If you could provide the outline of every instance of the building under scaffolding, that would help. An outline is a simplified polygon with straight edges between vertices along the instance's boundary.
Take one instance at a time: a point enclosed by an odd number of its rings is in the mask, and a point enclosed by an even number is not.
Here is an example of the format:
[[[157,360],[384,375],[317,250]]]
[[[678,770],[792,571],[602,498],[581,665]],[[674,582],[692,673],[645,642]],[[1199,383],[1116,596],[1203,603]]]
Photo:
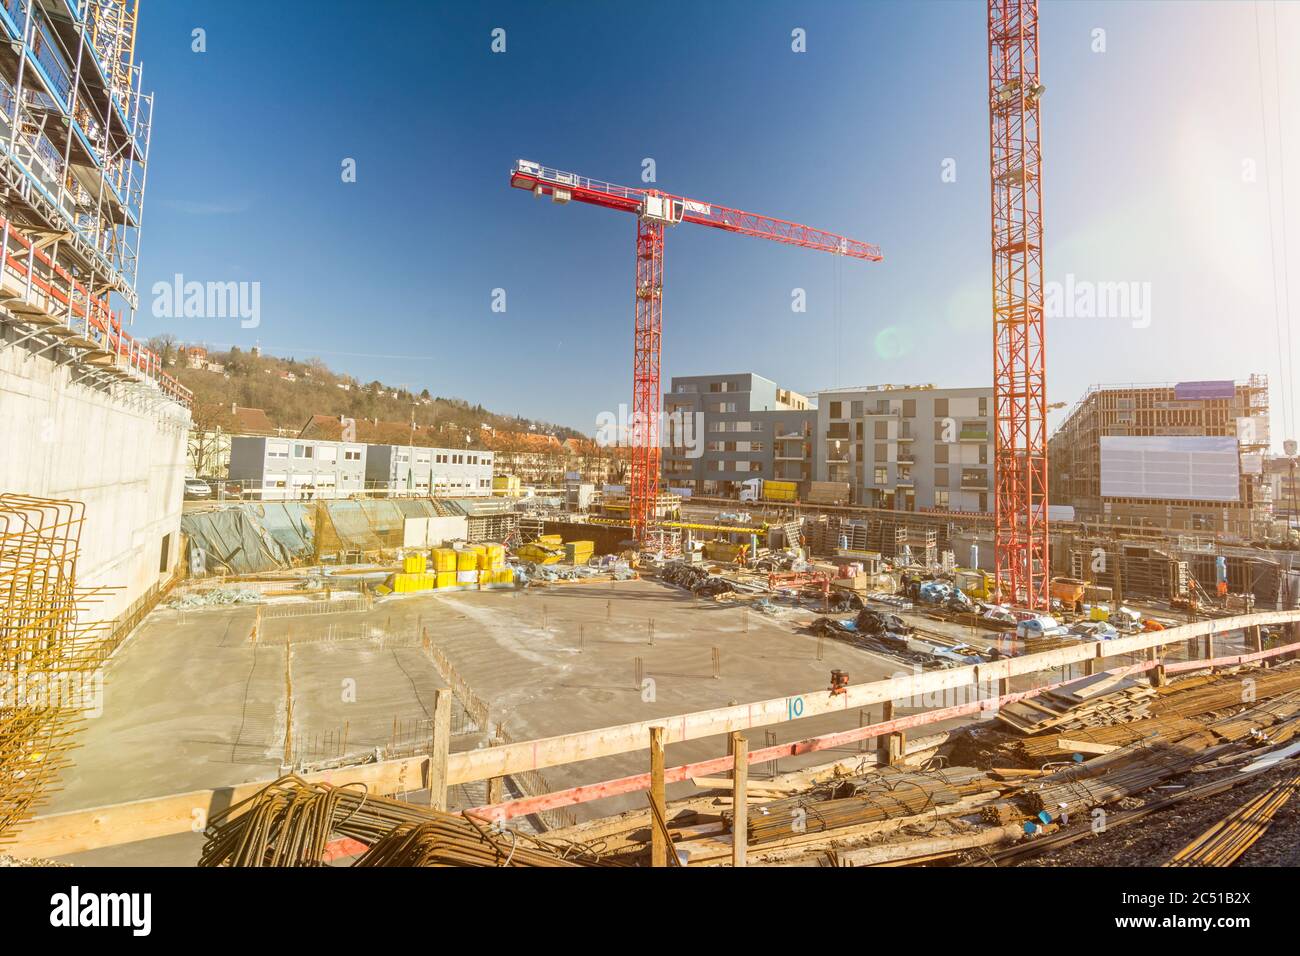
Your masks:
[[[1268,383],[1265,376],[1253,375],[1245,381],[1182,382],[1177,384],[1094,387],[1087,392],[1052,438],[1049,446],[1050,500],[1055,504],[1072,505],[1080,521],[1167,530],[1213,532],[1248,540],[1264,534],[1272,519],[1270,486],[1262,464],[1270,443]]]
[[[127,385],[150,397],[189,402],[189,393],[161,370],[160,358],[123,330],[123,312],[137,308],[136,286],[154,97],[143,91],[141,66],[134,61],[137,0],[88,0],[77,5],[54,0],[0,0],[0,29],[11,42],[0,46],[0,175],[7,187],[0,230],[0,267],[7,323],[39,353],[58,353],[76,364],[81,378],[108,386]]]

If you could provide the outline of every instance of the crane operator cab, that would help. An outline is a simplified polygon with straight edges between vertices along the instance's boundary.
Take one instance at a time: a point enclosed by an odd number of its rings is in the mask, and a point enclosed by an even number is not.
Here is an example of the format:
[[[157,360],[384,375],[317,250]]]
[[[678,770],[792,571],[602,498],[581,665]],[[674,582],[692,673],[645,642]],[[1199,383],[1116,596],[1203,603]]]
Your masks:
[[[667,196],[646,195],[641,206],[640,215],[642,219],[661,222],[670,226],[681,222],[684,214],[684,204],[682,200]]]

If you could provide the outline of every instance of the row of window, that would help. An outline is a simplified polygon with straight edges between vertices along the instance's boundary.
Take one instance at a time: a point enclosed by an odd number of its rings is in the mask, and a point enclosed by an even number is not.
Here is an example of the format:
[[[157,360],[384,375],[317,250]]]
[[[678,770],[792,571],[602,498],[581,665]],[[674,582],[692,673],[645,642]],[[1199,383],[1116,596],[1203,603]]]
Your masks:
[[[833,419],[859,418],[868,413],[865,400],[854,400],[849,402],[833,401],[829,402],[829,417]],[[950,398],[934,398],[933,403],[933,413],[936,418],[950,417]],[[917,399],[904,399],[899,404],[902,418],[917,418]],[[890,399],[882,399],[876,401],[869,414],[886,415],[891,411]],[[985,416],[989,415],[989,399],[985,395],[977,399],[978,416]],[[846,404],[851,414],[844,414]],[[967,401],[962,398],[957,401]]]

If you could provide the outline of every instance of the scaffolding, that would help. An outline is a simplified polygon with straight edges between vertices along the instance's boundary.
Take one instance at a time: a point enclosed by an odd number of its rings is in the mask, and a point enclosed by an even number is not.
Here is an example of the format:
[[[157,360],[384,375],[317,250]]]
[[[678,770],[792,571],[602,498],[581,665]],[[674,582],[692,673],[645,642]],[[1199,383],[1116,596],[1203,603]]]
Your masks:
[[[84,512],[83,504],[17,495],[0,495],[0,840],[33,812],[64,765],[83,712],[96,704],[100,686],[95,677],[95,643],[100,628],[83,622],[83,605],[89,595],[76,587],[76,569]]]
[[[189,405],[190,394],[162,371],[159,357],[124,331],[123,313],[134,314],[153,106],[153,95],[144,92],[142,67],[135,60],[137,0],[90,0],[74,5],[46,0],[0,0],[0,64],[0,219],[4,227],[0,242],[1,322],[14,328],[3,348],[19,342],[37,354],[52,353],[79,368],[78,381],[111,389],[124,384],[148,397]]]

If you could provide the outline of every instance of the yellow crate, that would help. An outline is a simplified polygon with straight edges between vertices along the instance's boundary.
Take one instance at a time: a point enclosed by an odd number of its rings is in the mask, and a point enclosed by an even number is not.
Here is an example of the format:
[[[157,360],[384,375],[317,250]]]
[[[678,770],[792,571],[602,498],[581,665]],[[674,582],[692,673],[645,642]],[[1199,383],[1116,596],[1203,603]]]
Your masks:
[[[536,542],[545,545],[556,547],[562,546],[563,543],[562,536],[558,534],[542,534],[536,540]]]
[[[427,566],[428,560],[426,555],[422,553],[406,555],[403,562],[403,571],[407,573],[422,574],[427,570]]]
[[[460,549],[456,552],[457,556],[456,571],[461,572],[472,571],[477,570],[479,557],[478,552],[468,549]]]
[[[439,571],[436,575],[436,587],[440,589],[454,587],[457,585],[457,573],[454,571]]]
[[[434,550],[432,554],[433,560],[433,568],[437,573],[448,572],[454,572],[457,568],[457,552],[451,548],[439,548]]]

